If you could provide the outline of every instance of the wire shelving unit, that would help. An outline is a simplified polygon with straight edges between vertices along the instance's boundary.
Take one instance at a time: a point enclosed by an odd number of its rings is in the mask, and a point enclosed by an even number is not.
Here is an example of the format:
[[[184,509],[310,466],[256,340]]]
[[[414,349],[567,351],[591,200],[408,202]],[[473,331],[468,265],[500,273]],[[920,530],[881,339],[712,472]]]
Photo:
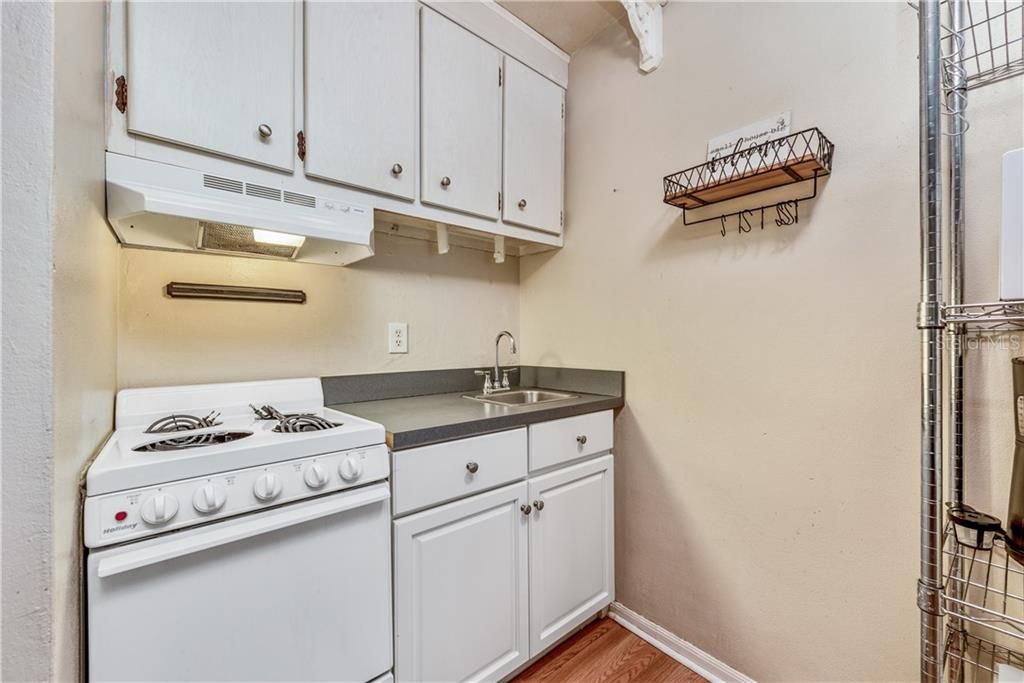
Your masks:
[[[1001,533],[994,533],[989,543],[966,542],[944,506],[943,470],[946,466],[951,511],[969,509],[964,500],[964,358],[967,334],[1024,330],[1024,301],[971,304],[963,301],[965,227],[964,194],[964,151],[969,91],[1024,74],[1024,0],[921,0],[917,5],[919,35],[921,291],[918,320],[922,346],[921,403],[921,515],[920,576],[917,589],[921,634],[921,681],[992,682],[1004,663],[1024,670],[1024,571]],[[948,279],[943,267],[948,238]],[[942,153],[949,154],[948,168],[943,165]],[[944,369],[948,365],[948,383],[944,385]],[[948,197],[942,190],[948,181]]]

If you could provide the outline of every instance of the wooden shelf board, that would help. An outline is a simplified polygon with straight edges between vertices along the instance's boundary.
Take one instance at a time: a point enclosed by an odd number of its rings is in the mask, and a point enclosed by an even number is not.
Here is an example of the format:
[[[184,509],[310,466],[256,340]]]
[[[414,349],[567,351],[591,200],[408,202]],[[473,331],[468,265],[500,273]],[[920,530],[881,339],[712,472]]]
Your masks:
[[[672,194],[665,199],[666,202],[680,208],[695,209],[711,204],[813,178],[816,172],[819,176],[828,175],[829,170],[810,153],[798,159],[790,159],[750,174],[729,177],[722,182]]]

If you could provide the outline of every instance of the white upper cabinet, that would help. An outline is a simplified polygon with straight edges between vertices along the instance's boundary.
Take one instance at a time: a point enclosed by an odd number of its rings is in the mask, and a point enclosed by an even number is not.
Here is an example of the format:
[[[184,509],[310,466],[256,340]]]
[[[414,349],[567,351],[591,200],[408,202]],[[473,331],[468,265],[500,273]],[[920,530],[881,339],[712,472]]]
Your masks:
[[[504,221],[556,233],[561,233],[563,189],[564,92],[562,88],[514,59],[506,58],[504,76],[504,197],[502,217]]]
[[[530,563],[530,627],[531,655],[539,654],[614,599],[613,504],[613,464],[611,454],[588,462],[564,468],[529,480],[529,499],[533,509],[529,541]]]
[[[305,7],[305,134],[308,145],[304,168],[309,175],[408,199],[415,198],[417,62],[417,4],[413,2],[306,2]]]
[[[503,55],[491,45],[434,11],[424,7],[421,24],[421,118],[422,152],[421,198],[423,202],[489,218],[497,218],[501,177],[501,96],[500,73]]]
[[[127,8],[128,128],[130,132],[284,170],[293,170],[296,146],[294,125],[295,7],[290,3],[235,2],[187,3],[172,2],[131,2]]]

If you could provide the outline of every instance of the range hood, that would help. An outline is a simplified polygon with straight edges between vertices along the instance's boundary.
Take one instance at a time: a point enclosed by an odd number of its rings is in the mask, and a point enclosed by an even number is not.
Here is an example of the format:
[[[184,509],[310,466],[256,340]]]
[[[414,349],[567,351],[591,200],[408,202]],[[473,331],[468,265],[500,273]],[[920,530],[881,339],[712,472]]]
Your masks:
[[[297,192],[248,181],[244,178],[215,174],[108,152],[106,156],[107,217],[121,242],[127,245],[167,250],[215,253],[331,265],[345,265],[373,255],[373,209],[335,199]]]

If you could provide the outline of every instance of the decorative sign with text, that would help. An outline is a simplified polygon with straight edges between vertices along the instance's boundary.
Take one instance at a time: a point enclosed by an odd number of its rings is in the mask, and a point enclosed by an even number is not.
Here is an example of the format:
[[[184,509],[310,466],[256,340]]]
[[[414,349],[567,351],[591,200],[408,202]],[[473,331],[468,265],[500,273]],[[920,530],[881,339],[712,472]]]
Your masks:
[[[745,150],[751,149],[771,140],[784,137],[790,133],[791,112],[787,111],[781,113],[774,117],[756,122],[709,140],[707,150],[707,161],[714,161]],[[721,177],[727,177],[735,172],[735,162],[732,168],[716,169],[716,176]],[[758,154],[755,150],[749,164],[744,164],[746,168],[757,167],[759,162]]]

